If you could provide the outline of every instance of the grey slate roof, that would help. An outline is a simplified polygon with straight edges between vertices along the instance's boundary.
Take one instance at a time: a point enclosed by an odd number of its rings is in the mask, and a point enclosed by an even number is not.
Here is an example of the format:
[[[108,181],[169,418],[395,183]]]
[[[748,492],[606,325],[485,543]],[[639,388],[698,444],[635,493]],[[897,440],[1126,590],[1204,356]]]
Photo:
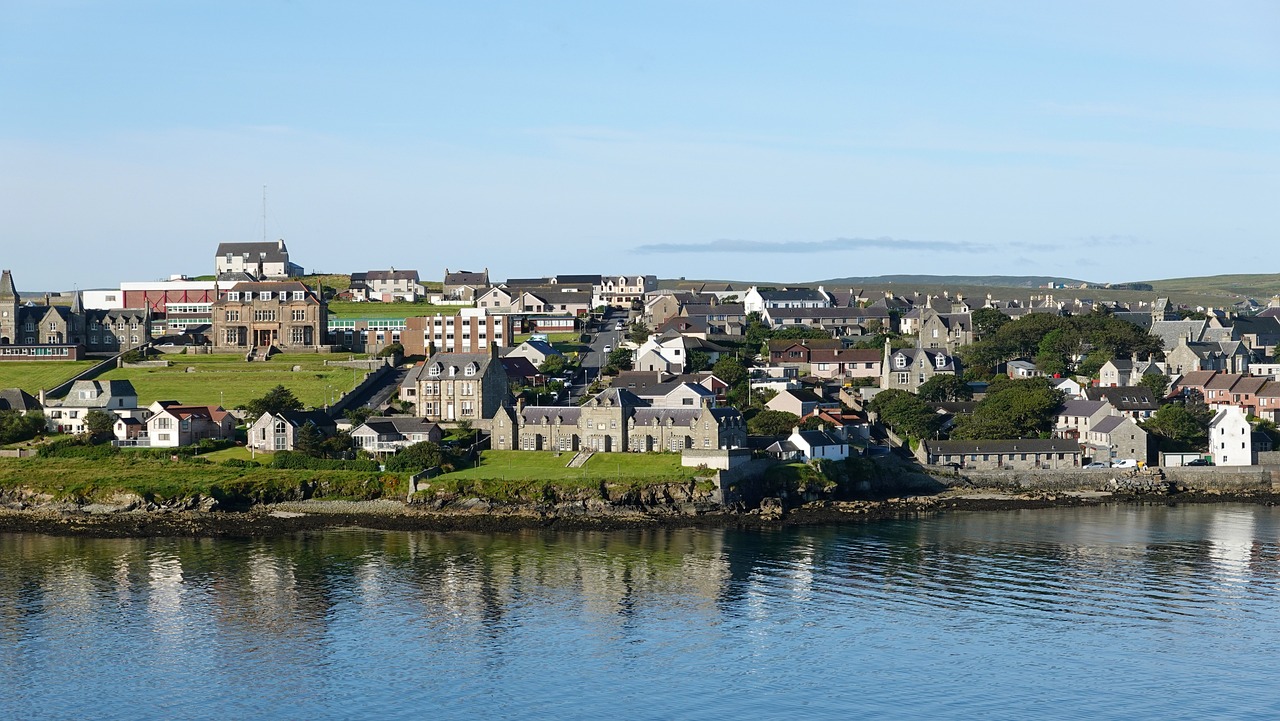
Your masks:
[[[1090,429],[1090,432],[1105,433],[1110,433],[1125,422],[1128,418],[1121,416],[1108,416],[1102,419]]]
[[[250,260],[256,261],[261,258],[268,262],[288,262],[288,252],[283,243],[271,242],[249,242],[245,243],[219,243],[215,256],[224,257],[228,254],[235,256],[242,256],[248,252]]]
[[[38,400],[23,390],[18,388],[8,388],[4,389],[0,389],[0,410],[12,410],[22,412],[40,410],[41,406]]]
[[[1085,389],[1085,394],[1087,399],[1096,401],[1105,400],[1119,410],[1125,411],[1136,410],[1154,410],[1158,409],[1158,403],[1148,388],[1141,386],[1119,386],[1117,387],[1093,387]]]
[[[1106,409],[1108,405],[1105,401],[1099,400],[1068,400],[1056,411],[1056,415],[1060,416],[1083,417],[1088,418]]]
[[[137,393],[130,381],[126,380],[111,380],[107,381],[91,380],[80,380],[74,382],[66,396],[59,400],[58,405],[89,408],[108,407],[113,399],[132,396],[136,400]],[[79,398],[81,391],[91,391],[93,397],[84,399]]]

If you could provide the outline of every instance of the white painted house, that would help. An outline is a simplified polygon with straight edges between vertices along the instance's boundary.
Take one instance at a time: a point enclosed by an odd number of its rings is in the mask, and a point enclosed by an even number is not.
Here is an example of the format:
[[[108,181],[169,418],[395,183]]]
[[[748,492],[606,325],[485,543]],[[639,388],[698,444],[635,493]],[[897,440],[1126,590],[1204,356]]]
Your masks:
[[[1256,464],[1256,455],[1253,450],[1251,437],[1252,431],[1244,410],[1236,406],[1224,406],[1209,423],[1210,450],[1215,466],[1247,466]]]

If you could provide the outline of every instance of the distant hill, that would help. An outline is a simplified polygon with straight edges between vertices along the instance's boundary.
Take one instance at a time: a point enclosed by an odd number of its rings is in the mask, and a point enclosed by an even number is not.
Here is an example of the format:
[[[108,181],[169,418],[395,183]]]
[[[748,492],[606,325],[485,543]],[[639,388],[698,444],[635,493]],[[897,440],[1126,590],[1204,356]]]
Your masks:
[[[1087,281],[1060,277],[1042,276],[975,276],[907,275],[903,274],[868,277],[850,277],[816,281],[808,285],[818,285],[842,287],[847,286],[881,285],[942,286],[968,286],[1022,288],[1041,288],[1053,284],[1079,287]]]

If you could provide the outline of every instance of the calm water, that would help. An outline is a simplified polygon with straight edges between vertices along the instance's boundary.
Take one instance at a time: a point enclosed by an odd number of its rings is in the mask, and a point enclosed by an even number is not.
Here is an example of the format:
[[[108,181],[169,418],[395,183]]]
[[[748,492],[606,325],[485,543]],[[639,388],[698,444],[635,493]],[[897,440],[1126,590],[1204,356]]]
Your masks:
[[[918,521],[768,532],[685,530],[610,533],[477,535],[344,531],[259,541],[66,539],[31,535],[0,535],[0,718],[221,719],[251,718],[852,719],[1204,719],[1280,717],[1280,510],[1240,506],[1193,506],[956,514]]]

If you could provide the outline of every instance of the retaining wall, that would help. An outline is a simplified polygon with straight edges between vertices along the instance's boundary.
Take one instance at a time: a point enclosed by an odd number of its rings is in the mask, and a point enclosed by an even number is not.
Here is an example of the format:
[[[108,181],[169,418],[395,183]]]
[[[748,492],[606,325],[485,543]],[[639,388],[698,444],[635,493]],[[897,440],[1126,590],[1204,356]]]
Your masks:
[[[962,470],[958,473],[951,468],[931,466],[924,469],[938,480],[951,486],[965,486],[982,489],[1025,491],[1032,490],[1057,491],[1102,489],[1111,479],[1123,479],[1131,476],[1122,469],[1007,470],[974,471]],[[1161,469],[1165,479],[1193,489],[1207,491],[1213,490],[1234,492],[1252,490],[1272,491],[1273,479],[1280,480],[1280,466],[1249,466],[1245,467],[1173,467]],[[1151,476],[1140,474],[1135,478],[1146,478]]]

